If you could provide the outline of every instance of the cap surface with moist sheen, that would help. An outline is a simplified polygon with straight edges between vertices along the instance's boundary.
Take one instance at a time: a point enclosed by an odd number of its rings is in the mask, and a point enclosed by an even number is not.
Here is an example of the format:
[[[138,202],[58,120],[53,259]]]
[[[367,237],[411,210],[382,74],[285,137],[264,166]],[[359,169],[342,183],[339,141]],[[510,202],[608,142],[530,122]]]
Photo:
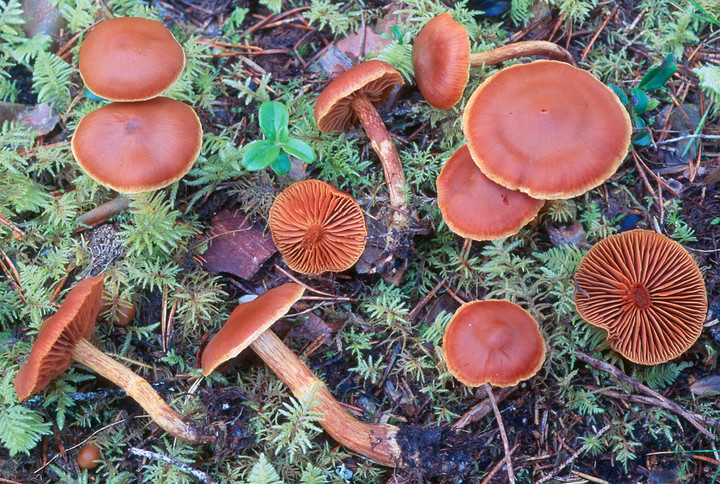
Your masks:
[[[202,128],[199,118],[189,105],[169,98],[160,97],[146,101],[127,103],[110,103],[84,116],[79,123],[72,139],[72,151],[77,161],[86,174],[103,185],[122,193],[135,193],[156,190],[182,178],[192,167],[200,151],[202,143]]]
[[[506,300],[492,300],[474,301],[463,304],[452,317],[446,329],[443,340],[446,363],[450,372],[460,381],[469,386],[478,386],[488,383],[501,387],[512,386],[535,375],[545,360],[545,344],[535,319],[526,311],[518,305]]]
[[[85,84],[90,91],[100,97],[114,101],[138,101],[153,98],[163,93],[181,76],[185,63],[185,53],[171,33],[162,23],[151,19],[130,17],[119,17],[105,20],[97,24],[82,42],[79,55],[79,70]]]
[[[486,176],[502,186],[521,191],[537,199],[566,199],[582,194],[606,181],[617,169],[625,158],[630,143],[631,125],[628,113],[613,91],[587,72],[563,62],[547,60],[542,60],[524,64],[513,65],[494,74],[481,84],[468,101],[463,117],[463,129],[473,159]]]

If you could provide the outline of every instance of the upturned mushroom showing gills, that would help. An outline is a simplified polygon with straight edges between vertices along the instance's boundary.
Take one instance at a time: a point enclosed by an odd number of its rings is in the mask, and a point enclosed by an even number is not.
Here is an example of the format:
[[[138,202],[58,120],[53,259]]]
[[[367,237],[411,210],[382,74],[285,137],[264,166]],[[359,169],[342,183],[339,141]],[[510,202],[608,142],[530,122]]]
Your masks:
[[[487,300],[464,303],[455,313],[448,324],[443,339],[445,358],[449,371],[462,383],[474,387],[488,383],[500,387],[513,386],[534,376],[541,367],[545,358],[545,343],[534,318],[520,306],[506,300]]]
[[[160,95],[166,90],[181,76],[185,63],[185,53],[171,33],[164,25],[157,21],[145,18],[122,17],[104,20],[98,23],[82,42],[79,54],[79,71],[88,90],[100,97],[114,101],[137,101],[150,99]]]
[[[94,328],[94,324],[100,309],[104,275],[103,274],[81,281],[70,291],[58,311],[42,323],[28,359],[22,366],[15,377],[14,384],[19,401],[23,401],[45,388],[50,381],[64,372],[74,359],[119,386],[144,409],[157,424],[171,435],[191,443],[200,443],[214,441],[215,437],[202,431],[196,422],[181,416],[163,400],[146,380],[111,358],[91,344],[88,340]]]
[[[71,142],[72,151],[76,160],[86,174],[101,184],[122,193],[136,193],[160,189],[181,178],[190,170],[199,155],[202,143],[202,126],[196,113],[189,105],[169,98],[161,97],[146,101],[108,104],[86,115],[80,120]]]
[[[465,28],[453,20],[450,13],[443,13],[430,20],[419,33],[413,45],[412,57],[415,76],[418,87],[427,102],[438,109],[448,109],[455,105],[461,98],[468,81],[470,68],[485,65],[495,65],[507,60],[527,56],[543,56],[575,65],[571,54],[565,49],[555,44],[544,41],[527,41],[510,44],[485,52],[472,54],[469,36]]]
[[[408,206],[406,194],[407,189],[405,176],[397,150],[382,120],[379,116],[374,104],[386,100],[396,85],[405,83],[399,72],[389,64],[378,60],[370,60],[356,65],[331,82],[322,92],[316,101],[314,113],[317,126],[322,132],[343,131],[360,122],[381,162],[388,187],[390,205],[393,210],[389,231],[405,228],[408,224]]]
[[[353,266],[364,251],[367,232],[364,216],[359,206],[351,196],[319,180],[305,180],[291,185],[276,198],[269,212],[269,224],[273,240],[288,266],[295,271],[305,274],[320,274],[327,271],[340,272]]]
[[[514,65],[496,73],[483,82],[468,100],[463,117],[463,129],[472,158],[486,176],[500,185],[524,192],[536,199],[566,199],[582,194],[604,182],[616,171],[627,155],[632,129],[628,112],[613,91],[587,72],[562,62],[543,60],[525,64]]]
[[[239,305],[232,313],[226,323],[207,345],[201,359],[203,372],[206,376],[212,373],[220,364],[236,356],[249,345],[255,352],[290,389],[299,398],[304,399],[312,394],[314,400],[321,404],[314,408],[322,414],[321,425],[330,436],[345,447],[382,465],[396,467],[403,466],[402,452],[396,438],[398,427],[385,424],[370,424],[362,422],[348,413],[333,396],[325,385],[271,330],[270,326],[285,314],[302,295],[305,289],[296,283],[288,283],[267,291],[251,301]]]
[[[451,231],[466,238],[479,241],[500,239],[516,234],[520,229],[534,218],[542,207],[544,202],[533,198],[521,192],[503,187],[486,177],[472,160],[466,145],[458,149],[445,163],[436,182],[438,206],[445,222]]]
[[[585,321],[608,331],[607,341],[611,348],[632,362],[647,365],[654,365],[674,359],[689,349],[700,336],[707,313],[707,298],[703,278],[695,261],[680,244],[661,234],[645,230],[633,230],[608,237],[593,246],[581,262],[575,277],[577,284],[575,303],[578,312]]]

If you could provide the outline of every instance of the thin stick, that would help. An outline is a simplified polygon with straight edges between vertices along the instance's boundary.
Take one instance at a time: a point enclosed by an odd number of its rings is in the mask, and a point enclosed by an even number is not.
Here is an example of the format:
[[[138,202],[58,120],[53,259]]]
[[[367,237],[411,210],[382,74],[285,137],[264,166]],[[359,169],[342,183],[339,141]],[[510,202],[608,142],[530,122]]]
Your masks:
[[[682,407],[655,391],[634,379],[630,377],[614,366],[595,358],[577,350],[575,354],[578,359],[601,371],[611,374],[619,380],[630,384],[642,392],[663,403],[663,407],[683,417],[711,440],[715,440],[715,436],[711,432],[701,425],[701,422],[712,427],[720,429],[720,422],[714,420],[690,411]]]
[[[141,449],[132,446],[129,450],[132,454],[143,457],[162,461],[175,466],[184,472],[189,474],[207,484],[217,484],[217,481],[213,480],[208,474],[197,469],[195,469],[184,463],[170,457],[157,453]]]
[[[570,464],[592,444],[586,443],[579,449],[575,452],[561,465],[539,480],[536,484],[541,484],[545,482],[549,481],[553,479],[566,467]],[[610,424],[609,424],[602,428],[596,433],[596,437],[600,437],[602,435],[610,429]]]
[[[592,47],[600,34],[602,32],[609,22],[616,14],[619,7],[620,6],[616,5],[611,12],[598,29],[593,36],[587,45],[583,50],[581,55],[580,62],[583,62]]]
[[[353,301],[356,299],[346,297],[342,297],[318,290],[313,288],[301,281],[278,265],[275,263],[275,268],[283,274],[294,282],[302,286],[309,291],[320,295],[325,296],[334,300],[345,301]]]
[[[510,484],[515,484],[516,481],[512,464],[511,454],[508,441],[503,422],[502,417],[493,394],[491,386],[489,383],[485,383],[484,387],[493,409],[498,424],[505,453],[505,460],[507,464],[507,473]]]
[[[461,429],[474,422],[488,415],[492,410],[492,406],[488,399],[484,399],[463,414],[463,416],[451,427],[454,429]],[[506,399],[517,390],[517,386],[502,388],[495,397],[496,402],[501,402]]]
[[[499,471],[502,467],[506,459],[501,459],[496,463],[488,474],[483,480],[480,484],[489,484],[491,480]],[[511,449],[510,453],[511,455],[516,451],[520,444],[518,443]]]

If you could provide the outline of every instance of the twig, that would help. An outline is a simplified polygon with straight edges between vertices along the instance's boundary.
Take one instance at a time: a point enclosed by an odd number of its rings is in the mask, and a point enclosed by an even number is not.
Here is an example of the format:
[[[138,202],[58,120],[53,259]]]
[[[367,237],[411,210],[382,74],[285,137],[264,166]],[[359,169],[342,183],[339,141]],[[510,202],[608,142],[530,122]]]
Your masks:
[[[501,414],[489,383],[485,383],[484,387],[493,409],[498,425],[505,452],[505,459],[507,466],[507,473],[510,484],[515,484],[516,481],[512,465],[512,455],[510,451],[509,445],[502,418]]]
[[[720,140],[720,135],[711,135],[699,133],[700,134],[688,134],[681,136],[669,139],[662,141],[657,141],[656,144],[661,145],[672,143],[689,139],[697,139],[695,138],[704,139],[716,139]]]
[[[132,446],[129,450],[133,454],[139,456],[162,461],[173,465],[185,472],[195,477],[206,484],[217,484],[217,482],[204,472],[193,468],[186,464],[170,457],[157,453],[141,449]]]
[[[581,55],[580,62],[584,61],[587,55],[600,34],[604,29],[617,12],[619,5],[616,5],[595,33],[587,45],[583,50]]]
[[[570,464],[592,444],[586,443],[570,456],[565,462],[538,481],[536,484],[540,484],[549,481],[553,479],[566,467]],[[610,424],[609,424],[599,430],[595,435],[599,437],[610,429]]]
[[[99,224],[107,220],[111,217],[120,213],[129,207],[130,201],[127,197],[120,195],[80,216],[78,220],[82,225],[93,226]]]
[[[495,475],[502,467],[506,459],[501,459],[496,463],[486,477],[482,480],[480,484],[488,484]],[[510,456],[516,451],[520,444],[518,442],[510,451]]]
[[[711,440],[715,440],[715,436],[711,432],[701,425],[701,422],[707,425],[720,429],[720,422],[714,420],[690,411],[684,408],[643,384],[630,377],[614,366],[579,351],[576,351],[575,355],[580,360],[601,371],[607,372],[614,376],[619,380],[629,384],[658,401],[663,403],[663,407],[683,417]]]
[[[488,399],[484,399],[463,414],[463,416],[451,427],[457,430],[465,427],[469,424],[482,418],[489,414],[492,410],[492,406]],[[507,398],[518,389],[516,386],[503,388],[495,396],[497,402],[501,402]]]

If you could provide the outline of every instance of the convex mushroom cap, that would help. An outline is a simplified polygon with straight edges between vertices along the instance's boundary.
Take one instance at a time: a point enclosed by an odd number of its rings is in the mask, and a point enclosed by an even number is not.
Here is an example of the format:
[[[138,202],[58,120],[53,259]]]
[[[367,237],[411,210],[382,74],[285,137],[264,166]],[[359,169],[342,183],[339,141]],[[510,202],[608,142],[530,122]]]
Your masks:
[[[593,246],[581,262],[575,277],[578,289],[575,298],[576,308],[581,317],[589,323],[608,331],[607,341],[611,348],[632,362],[647,365],[654,365],[668,361],[680,355],[690,348],[700,336],[707,313],[707,298],[703,278],[695,261],[681,245],[661,234],[645,230],[633,230],[608,237]]]
[[[271,207],[269,215],[269,224],[273,240],[288,266],[295,271],[307,274],[318,274],[328,271],[338,272],[346,270],[355,264],[364,250],[367,231],[364,216],[359,206],[351,196],[320,180],[305,180],[291,185],[278,196]]]
[[[443,339],[444,352],[448,370],[460,381],[469,386],[478,386],[488,383],[500,387],[512,386],[535,375],[542,366],[545,358],[545,344],[536,321],[529,313],[519,306],[506,300],[487,300],[464,303],[455,313],[448,324]]]
[[[189,105],[169,98],[160,97],[146,101],[127,103],[110,103],[88,114],[81,119],[72,140],[72,150],[76,160],[86,174],[101,184],[122,193],[135,193],[156,190],[182,178],[192,167],[200,151],[202,143],[202,128],[199,118]]]
[[[124,17],[104,20],[94,27],[81,44],[79,56],[79,70],[85,84],[91,92],[105,99],[116,101],[137,101],[151,99],[166,91],[181,75],[185,62],[184,51],[167,28],[158,21],[144,18]]]
[[[463,118],[463,129],[472,157],[486,176],[503,186],[524,192],[537,199],[565,199],[579,195],[601,184],[615,172],[626,156],[631,134],[631,125],[628,113],[613,91],[587,72],[562,62],[544,60],[508,67],[489,77],[473,94],[467,104]]]
[[[261,334],[271,327],[273,323],[285,315],[304,293],[304,288],[298,284],[292,283],[287,283],[269,290],[252,300],[238,305],[232,313],[225,324],[205,347],[201,361],[204,376],[208,376],[221,364],[238,355],[246,348]]]
[[[372,103],[378,103],[386,99],[397,84],[404,84],[403,78],[397,70],[389,64],[378,60],[369,60],[356,65],[331,82],[321,93],[316,102],[314,112],[317,125],[322,132],[343,131],[356,124],[360,121],[353,106],[353,100],[360,96],[365,97]]]
[[[89,338],[94,328],[96,315],[100,307],[103,289],[103,274],[81,281],[71,290],[56,313],[44,320],[39,329],[36,340],[31,350],[29,358],[21,367],[15,377],[14,383],[19,402],[21,402],[45,388],[49,382],[66,371],[72,362],[74,345],[80,340]]]
[[[413,45],[412,57],[415,76],[418,88],[427,102],[438,109],[448,109],[455,105],[461,98],[469,78],[471,44],[466,28],[453,20],[450,13],[443,13],[430,20],[419,33]]]
[[[544,202],[533,198],[521,192],[503,187],[486,177],[472,160],[467,146],[462,146],[445,163],[436,181],[438,205],[444,221],[453,232],[463,237],[479,241],[494,240],[514,235],[537,215]]]

